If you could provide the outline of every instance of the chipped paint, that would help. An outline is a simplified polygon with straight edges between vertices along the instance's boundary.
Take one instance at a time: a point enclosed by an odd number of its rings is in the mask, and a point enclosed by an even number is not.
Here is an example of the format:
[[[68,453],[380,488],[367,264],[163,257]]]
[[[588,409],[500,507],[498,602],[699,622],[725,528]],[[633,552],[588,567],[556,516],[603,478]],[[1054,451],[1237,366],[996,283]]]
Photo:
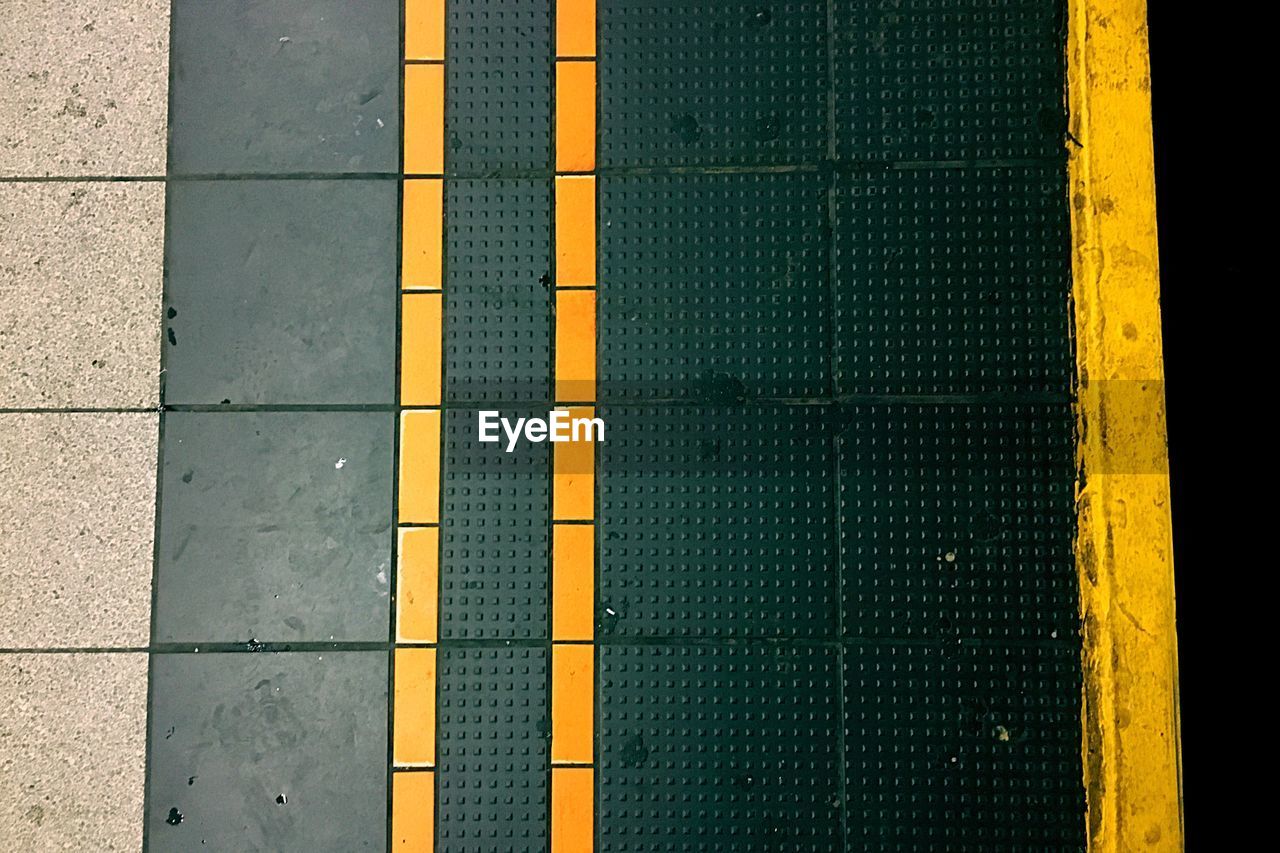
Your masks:
[[[1070,0],[1068,10],[1069,167],[1073,234],[1073,288],[1077,358],[1078,506],[1077,562],[1080,580],[1083,641],[1083,744],[1090,850],[1181,850],[1183,845],[1173,574],[1159,292],[1145,0]]]

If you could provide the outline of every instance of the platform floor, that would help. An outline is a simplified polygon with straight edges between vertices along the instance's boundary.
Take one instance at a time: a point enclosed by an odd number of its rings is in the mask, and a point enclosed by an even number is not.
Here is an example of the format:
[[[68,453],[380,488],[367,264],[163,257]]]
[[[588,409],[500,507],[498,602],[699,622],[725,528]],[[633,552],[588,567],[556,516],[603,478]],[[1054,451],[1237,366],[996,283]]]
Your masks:
[[[1056,0],[885,0],[730,4],[665,0],[262,0],[11,1],[0,40],[0,850],[545,851],[1083,850],[1085,842],[1078,609],[1063,11]],[[558,405],[601,418],[606,441],[588,446],[524,442],[512,454],[476,440],[479,410],[542,416]]]

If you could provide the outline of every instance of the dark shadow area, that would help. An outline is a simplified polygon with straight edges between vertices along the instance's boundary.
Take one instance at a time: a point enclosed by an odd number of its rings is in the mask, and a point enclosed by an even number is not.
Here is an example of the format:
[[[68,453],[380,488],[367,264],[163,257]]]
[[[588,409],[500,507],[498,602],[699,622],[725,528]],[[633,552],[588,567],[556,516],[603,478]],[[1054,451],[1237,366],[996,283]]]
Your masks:
[[[1271,147],[1260,122],[1258,84],[1269,77],[1254,71],[1264,55],[1245,41],[1248,24],[1234,16],[1194,14],[1184,5],[1152,1],[1149,9],[1158,219],[1179,638],[1186,849],[1194,851],[1219,840],[1224,814],[1213,803],[1238,784],[1227,761],[1249,747],[1222,738],[1224,721],[1243,711],[1245,686],[1236,681],[1233,664],[1250,655],[1244,609],[1250,605],[1245,579],[1253,569],[1229,556],[1249,534],[1234,491],[1243,488],[1244,473],[1231,458],[1244,441],[1242,400],[1230,383],[1254,367],[1234,351],[1249,336],[1243,327],[1255,294],[1269,278],[1261,274],[1262,227],[1272,219],[1265,211],[1266,159],[1248,155],[1255,140],[1265,152]],[[1244,718],[1229,725],[1247,728]]]

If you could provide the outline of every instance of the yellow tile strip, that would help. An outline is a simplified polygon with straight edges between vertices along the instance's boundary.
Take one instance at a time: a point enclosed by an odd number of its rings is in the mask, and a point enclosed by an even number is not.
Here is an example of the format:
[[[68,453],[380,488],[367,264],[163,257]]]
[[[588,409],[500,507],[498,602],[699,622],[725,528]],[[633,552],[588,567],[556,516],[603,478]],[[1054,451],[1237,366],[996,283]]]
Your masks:
[[[553,444],[551,623],[551,853],[589,853],[594,849],[595,589],[595,437],[579,435],[575,441]],[[561,405],[568,404],[571,418],[594,418],[597,395],[597,287],[596,150],[597,117],[596,0],[556,0],[556,7],[554,237],[555,251],[554,348],[554,400]]]
[[[398,530],[396,615],[397,643],[436,643],[438,634],[439,529],[435,527],[403,527]]]
[[[592,641],[594,637],[594,526],[581,524],[557,524],[553,526],[552,587],[552,641]]]
[[[440,290],[442,286],[443,264],[443,179],[405,179],[402,209],[402,254],[401,285],[403,290]]]
[[[434,771],[421,771],[416,772],[395,772],[393,778],[392,813],[392,840],[390,849],[398,853],[434,853]]]
[[[402,181],[399,364],[400,406],[397,485],[398,518],[394,623],[391,760],[391,849],[408,853],[433,853],[435,847],[437,643],[439,635],[440,509],[443,404],[444,120],[445,0],[404,0],[403,174],[441,176],[406,179]]]
[[[1169,478],[1167,466],[1146,17],[1145,0],[1069,0],[1068,81],[1072,137],[1069,165],[1074,254],[1073,283],[1078,380],[1078,562],[1083,630],[1083,751],[1090,851],[1182,850],[1183,841]]]
[[[439,505],[441,414],[439,410],[406,410],[400,414],[400,432],[398,494],[398,521],[402,524],[437,524],[439,520]]]
[[[402,295],[400,359],[401,383],[400,406],[437,406],[441,404],[442,331],[443,293],[406,293]]]
[[[404,71],[404,170],[406,174],[423,175],[443,174],[443,137],[444,66],[437,64],[406,64]]]
[[[594,517],[594,443],[584,439],[580,432],[577,439],[553,444],[553,469],[552,512],[554,521],[592,521]],[[593,407],[567,407],[571,420],[594,418],[595,412]]]
[[[445,0],[405,0],[405,60],[431,60],[440,61],[444,59],[445,36]]]
[[[589,853],[593,848],[594,772],[592,767],[552,767],[551,853]]]
[[[555,206],[556,286],[596,286],[596,270],[595,175],[574,175],[555,177]]]

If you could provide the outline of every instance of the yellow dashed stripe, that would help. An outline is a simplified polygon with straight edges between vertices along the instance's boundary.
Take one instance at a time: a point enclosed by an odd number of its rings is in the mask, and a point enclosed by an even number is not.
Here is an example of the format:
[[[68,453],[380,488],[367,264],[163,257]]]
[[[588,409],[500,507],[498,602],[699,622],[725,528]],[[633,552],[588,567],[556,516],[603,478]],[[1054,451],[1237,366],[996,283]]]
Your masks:
[[[596,179],[594,175],[556,176],[555,183],[555,206],[556,286],[580,286],[593,287],[596,283],[596,228],[595,215]]]
[[[437,524],[439,520],[439,489],[440,465],[441,412],[437,409],[425,410],[403,410],[400,419],[400,458],[398,488],[399,522],[403,524]]]
[[[445,37],[445,0],[405,0],[405,60],[433,60],[440,61],[444,59]]]
[[[431,771],[397,772],[393,775],[392,814],[392,840],[390,849],[396,853],[434,853],[434,783],[435,773]]]
[[[593,441],[575,441],[553,445],[552,547],[551,846],[552,853],[590,853],[594,844],[594,648],[595,524],[595,515],[595,447]],[[555,143],[555,334],[554,393],[557,404],[582,404],[595,402],[597,349],[596,302],[597,259],[596,164],[596,0],[556,0]],[[594,407],[578,405],[569,408],[571,418],[594,417]]]
[[[439,629],[440,490],[442,457],[443,330],[444,314],[443,273],[444,180],[440,177],[404,179],[401,230],[400,392],[398,516],[398,533],[392,733],[392,849],[409,853],[430,853],[434,850],[436,779],[435,767],[437,652]],[[444,0],[405,0],[403,169],[407,175],[443,175],[445,18]]]
[[[397,558],[398,564],[396,624],[398,642],[411,643],[436,643],[438,634],[439,529],[435,527],[403,527],[399,529]]]
[[[591,641],[594,637],[594,526],[581,524],[555,524],[553,530],[553,572],[552,641]]]
[[[442,63],[414,64],[405,66],[404,99],[404,169],[406,174],[435,175],[443,173],[443,126],[444,70]]]
[[[443,264],[443,180],[437,179],[405,180],[402,210],[402,258],[401,285],[404,290],[440,290],[442,286]]]

